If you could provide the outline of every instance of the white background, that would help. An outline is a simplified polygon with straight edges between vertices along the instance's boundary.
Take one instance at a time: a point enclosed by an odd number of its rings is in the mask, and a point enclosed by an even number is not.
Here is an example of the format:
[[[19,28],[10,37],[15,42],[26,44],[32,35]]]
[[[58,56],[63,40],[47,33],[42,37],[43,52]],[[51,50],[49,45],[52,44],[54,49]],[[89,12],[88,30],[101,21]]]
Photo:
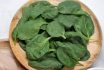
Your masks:
[[[0,39],[3,39],[8,38],[9,29],[10,23],[13,17],[16,12],[22,5],[28,1],[29,0],[0,0]],[[85,4],[94,12],[98,19],[99,20],[103,35],[104,38],[104,31],[103,33],[104,27],[104,0],[79,0],[81,1]],[[92,67],[104,67],[104,53],[103,55],[104,51],[104,49],[103,47],[100,55],[97,60]],[[104,47],[104,44],[103,45]]]

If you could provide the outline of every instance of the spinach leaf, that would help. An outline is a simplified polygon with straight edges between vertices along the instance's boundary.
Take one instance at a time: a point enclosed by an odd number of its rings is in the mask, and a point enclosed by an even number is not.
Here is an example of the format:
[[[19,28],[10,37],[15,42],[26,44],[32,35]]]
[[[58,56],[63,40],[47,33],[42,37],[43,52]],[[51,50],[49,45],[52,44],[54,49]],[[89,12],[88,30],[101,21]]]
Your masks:
[[[87,49],[84,55],[80,60],[83,61],[85,61],[89,59],[90,57],[90,53]]]
[[[77,62],[71,57],[70,56],[66,51],[68,50],[61,48],[63,47],[61,47],[57,49],[57,56],[60,62],[64,65],[68,67],[74,67],[75,66]]]
[[[45,54],[42,58],[43,59],[52,58],[56,58],[56,53],[54,52],[49,52]]]
[[[53,5],[53,7],[46,10],[42,15],[45,19],[51,19],[55,18],[58,14],[58,12],[57,7],[56,9]]]
[[[47,26],[47,24],[45,24],[41,26],[40,29],[45,30],[46,30]]]
[[[27,21],[27,18],[25,18],[21,17],[21,18],[18,22],[18,23],[14,29],[12,33],[12,35],[15,43],[17,41],[18,35],[18,31],[23,24]]]
[[[16,26],[15,30],[17,31],[19,27],[19,29],[22,24],[25,24],[26,22],[29,18],[30,17],[30,13],[32,9],[32,6],[25,7],[22,9],[22,15],[19,21],[18,21],[18,24]],[[17,34],[18,32],[16,32]],[[14,32],[15,32],[15,31]]]
[[[35,18],[44,13],[47,9],[50,9],[53,6],[48,2],[47,1],[38,1],[38,2],[32,4],[33,5],[33,8],[30,15],[32,18]],[[34,5],[33,4],[34,4]]]
[[[50,48],[55,49],[59,48],[58,47],[55,42],[56,41],[50,41]]]
[[[64,33],[65,35],[65,32],[64,27],[60,25],[57,21],[54,21],[52,22],[47,25],[47,29],[46,30],[49,34],[50,36],[55,37],[61,37],[65,38]]]
[[[29,7],[24,7],[22,10],[22,19],[26,19],[25,20],[25,21],[29,19],[31,12],[33,8],[32,6],[27,6]],[[22,21],[23,21],[24,20],[22,20]]]
[[[61,48],[62,46],[64,50],[66,50],[69,55],[76,60],[79,61],[82,56],[83,56],[85,51],[87,50],[86,47],[83,46],[79,44],[73,44],[69,42],[65,42],[61,43],[62,42],[57,42],[57,46],[58,44]],[[61,57],[60,55],[59,57]]]
[[[23,41],[19,41],[19,44],[24,51],[26,51],[26,43]]]
[[[31,9],[32,11],[32,6],[28,6],[28,7],[23,8],[22,16],[19,21],[16,27],[14,28],[13,35],[14,40],[16,41],[18,33],[18,29],[20,28],[22,24],[26,24],[25,23],[28,19],[30,15]]]
[[[12,36],[14,40],[14,43],[16,43],[17,39],[18,31],[17,27],[15,28],[14,29],[12,33]]]
[[[41,34],[45,37],[50,37],[46,31],[45,31]]]
[[[70,39],[68,38],[67,41],[68,41],[74,44],[80,44],[84,46],[87,47],[87,45],[86,45],[88,43],[88,41],[86,41],[86,40],[78,36],[72,37]],[[69,39],[69,40],[68,40]]]
[[[77,17],[73,15],[59,15],[58,18],[59,23],[60,23],[66,27],[66,28],[70,28],[72,26],[76,23],[78,22],[78,17]]]
[[[22,15],[17,25],[18,27],[22,24],[24,24],[30,19],[30,15],[33,8],[32,6],[27,6],[29,7],[24,7],[22,10]]]
[[[29,61],[29,65],[35,68],[38,68],[36,67],[45,69],[52,68],[58,68],[62,66],[62,65],[57,59],[53,58],[47,58],[47,59],[40,61]]]
[[[76,24],[75,25],[76,32],[77,31],[81,33],[87,37],[89,40],[90,36],[94,33],[94,27],[93,22],[90,16],[83,16],[85,15],[81,16],[78,23]]]
[[[65,14],[72,14],[72,13],[77,11],[81,9],[81,8],[80,4],[74,1],[63,1],[65,2],[61,2],[58,6],[58,9],[60,13]]]
[[[72,42],[73,43],[79,44],[78,43],[83,45],[86,46],[86,45],[88,42],[88,41],[85,36],[84,36],[81,34],[77,32],[65,32],[65,36],[67,39],[68,40]]]
[[[21,40],[25,40],[30,39],[38,33],[40,28],[43,24],[48,24],[41,18],[39,18],[35,20],[31,20],[22,25],[21,26],[18,30],[18,38]]]
[[[71,14],[78,16],[83,16],[81,15],[89,16],[89,14],[81,9],[76,12],[74,12]]]
[[[26,46],[26,50],[27,58],[33,60],[35,60],[41,57],[49,51],[49,41],[50,37],[47,38],[42,35],[36,35]]]

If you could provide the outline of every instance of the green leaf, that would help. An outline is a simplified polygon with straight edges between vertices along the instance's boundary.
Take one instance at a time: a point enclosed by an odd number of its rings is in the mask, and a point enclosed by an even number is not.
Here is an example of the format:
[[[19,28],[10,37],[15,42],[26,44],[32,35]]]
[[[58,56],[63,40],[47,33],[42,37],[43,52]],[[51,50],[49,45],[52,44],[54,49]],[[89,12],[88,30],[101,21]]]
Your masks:
[[[57,56],[61,63],[66,66],[69,67],[74,67],[75,66],[77,62],[71,57],[70,58],[70,54],[69,56],[67,52],[66,51],[68,50],[61,48],[63,47],[61,47],[57,49]]]
[[[27,20],[28,21],[29,20],[31,12],[33,8],[32,6],[27,6],[29,7],[24,7],[22,10],[22,15],[20,20],[19,21],[17,25],[21,26],[19,25],[24,24],[25,24]]]
[[[40,29],[45,30],[46,30],[47,26],[47,24],[45,24],[41,26]]]
[[[26,24],[25,23],[28,19],[30,15],[31,9],[32,11],[32,6],[27,6],[29,7],[24,7],[22,12],[22,16],[18,22],[18,23],[15,28],[13,32],[13,36],[15,43],[17,38],[18,32],[19,27],[20,28],[22,24]]]
[[[29,7],[24,7],[22,10],[22,18],[24,19],[28,19],[30,16],[31,12],[33,9],[33,7],[31,6],[27,6]]]
[[[41,57],[49,51],[49,41],[50,37],[47,38],[42,35],[36,35],[26,46],[26,52],[28,59],[35,60]]]
[[[73,15],[59,15],[58,18],[59,23],[60,23],[66,27],[66,28],[70,28],[72,26],[76,23],[78,22],[78,17],[77,17]]]
[[[56,41],[50,41],[50,48],[53,49],[57,49],[58,48],[55,42]]]
[[[26,44],[30,42],[32,40],[30,39],[28,40],[24,40]]]
[[[40,61],[29,61],[29,65],[33,67],[34,68],[38,68],[36,67],[45,69],[52,68],[57,68],[62,66],[62,65],[57,59],[53,58],[47,58],[47,59]]]
[[[24,51],[26,51],[26,43],[23,42],[25,41],[19,41],[19,44]]]
[[[18,23],[14,29],[12,33],[12,35],[15,43],[17,41],[18,35],[18,31],[22,24],[24,24],[26,20],[26,18],[21,17],[21,18],[18,22]]]
[[[85,36],[84,36],[81,34],[77,32],[65,32],[65,36],[67,39],[68,40],[72,42],[73,43],[77,44],[81,44],[85,46],[86,46],[86,45],[88,41]]]
[[[15,44],[17,40],[18,31],[17,27],[15,28],[14,29],[12,33],[12,36]]]
[[[54,52],[49,52],[45,54],[42,58],[43,59],[52,58],[56,58],[56,53]]]
[[[41,18],[39,18],[35,20],[31,20],[27,22],[24,24],[23,23],[19,29],[18,27],[18,38],[21,40],[25,40],[30,39],[38,33],[40,28],[43,24],[48,24]]]
[[[50,37],[46,31],[45,31],[41,34],[45,37]]]
[[[89,16],[89,14],[81,9],[79,11],[71,13],[74,15],[79,16],[86,15],[84,16]]]
[[[78,23],[76,25],[75,23],[75,28],[77,32],[80,32],[84,35],[89,39],[90,37],[94,32],[94,25],[92,20],[90,16],[83,16],[85,15],[81,16]]]
[[[51,8],[52,6],[49,2],[45,1],[37,1],[37,2],[32,4],[33,6],[33,10],[32,8],[31,15],[29,15],[33,18],[35,18],[44,13],[46,10]]]
[[[56,53],[54,52],[47,52],[45,55],[35,61],[39,61],[46,60],[48,58],[56,58]]]
[[[85,49],[87,48],[79,44],[73,44],[69,42],[65,42],[61,43],[62,42],[57,42],[57,44],[65,50],[67,51],[68,55],[69,55],[74,59],[78,61],[79,61],[82,56],[83,56],[87,49]],[[60,57],[60,56],[59,55],[59,57]]]
[[[53,7],[52,7],[48,9],[41,15],[46,19],[51,19],[55,18],[58,14],[58,12],[57,8]]]
[[[81,34],[77,32],[73,32],[69,31],[71,32],[65,32],[65,36],[68,38],[77,36],[81,36]]]
[[[52,22],[47,25],[47,29],[46,30],[50,36],[55,37],[61,37],[65,38],[64,33],[65,35],[65,32],[64,27],[60,25],[57,21],[54,21]]]
[[[58,6],[58,9],[60,13],[65,14],[72,14],[72,13],[77,11],[81,9],[81,7],[79,3],[74,1],[63,1],[65,2],[61,2]]]
[[[86,52],[84,56],[79,60],[84,61],[85,61],[89,59],[90,57],[90,53],[87,49]]]

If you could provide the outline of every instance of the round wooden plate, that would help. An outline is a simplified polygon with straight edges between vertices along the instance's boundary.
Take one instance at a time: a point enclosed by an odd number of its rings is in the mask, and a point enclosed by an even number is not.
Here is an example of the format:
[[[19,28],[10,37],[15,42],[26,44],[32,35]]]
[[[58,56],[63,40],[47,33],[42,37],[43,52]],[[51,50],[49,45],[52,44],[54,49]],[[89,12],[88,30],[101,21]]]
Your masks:
[[[101,49],[102,43],[102,35],[98,20],[97,19],[94,14],[89,8],[79,1],[78,1],[81,5],[83,9],[84,10],[89,13],[94,23],[95,30],[93,35],[90,40],[87,47],[90,52],[91,56],[89,59],[90,60],[84,61],[80,61],[81,64],[83,64],[83,66],[81,65],[76,65],[73,69],[67,68],[64,69],[67,70],[85,70],[92,65],[92,64],[95,60]],[[33,2],[29,2],[27,3],[18,10],[11,23],[10,28],[9,37],[11,48],[15,56],[20,63],[28,70],[37,70],[33,68],[28,65],[28,60],[27,60],[25,52],[22,50],[18,43],[14,44],[12,36],[12,33],[18,22],[21,16],[22,12],[22,8],[27,6]],[[49,2],[55,5],[58,5],[56,4],[60,3],[61,0],[48,0]]]

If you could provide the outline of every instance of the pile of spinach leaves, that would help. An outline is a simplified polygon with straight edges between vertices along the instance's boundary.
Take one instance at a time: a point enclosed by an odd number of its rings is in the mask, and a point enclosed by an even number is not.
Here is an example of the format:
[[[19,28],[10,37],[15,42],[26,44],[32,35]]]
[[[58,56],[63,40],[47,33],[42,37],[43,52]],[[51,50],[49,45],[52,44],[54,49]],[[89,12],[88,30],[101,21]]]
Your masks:
[[[23,11],[22,16],[18,23],[13,32],[13,38],[15,42],[19,42],[20,45],[26,53],[29,65],[34,68],[40,69],[44,69],[44,70],[52,68],[52,69],[61,70],[64,66],[69,67],[73,67],[81,61],[87,61],[90,56],[90,54],[88,50],[87,49],[87,45],[89,41],[90,38],[94,32],[94,27],[93,22],[89,14],[84,11],[81,8],[80,4],[74,1],[66,1],[62,2],[57,6],[55,6],[46,1],[40,1],[33,3],[27,7],[23,8]]]

